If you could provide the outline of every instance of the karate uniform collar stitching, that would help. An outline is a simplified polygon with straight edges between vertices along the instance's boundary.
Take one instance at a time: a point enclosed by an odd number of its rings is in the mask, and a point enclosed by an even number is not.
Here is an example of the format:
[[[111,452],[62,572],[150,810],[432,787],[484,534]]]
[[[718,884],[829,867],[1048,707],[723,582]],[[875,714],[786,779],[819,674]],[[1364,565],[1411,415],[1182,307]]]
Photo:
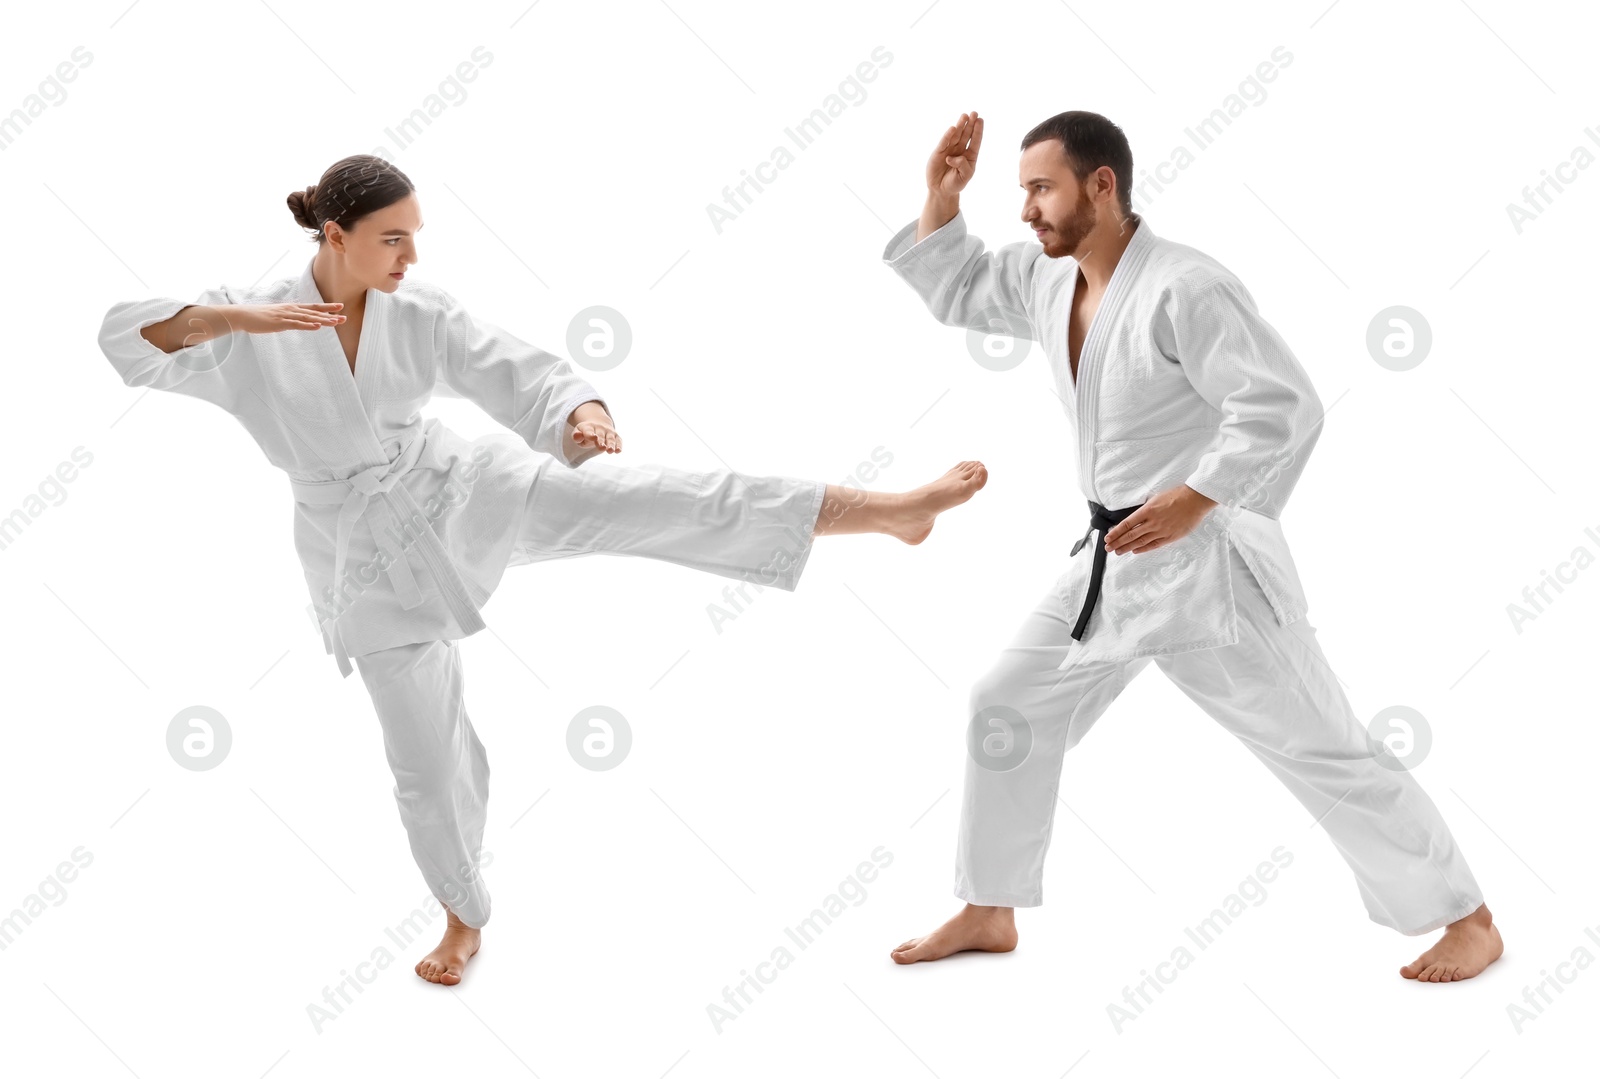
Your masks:
[[[1148,221],[1142,218],[1114,268],[1082,346],[1073,400],[1079,432],[1080,448],[1080,467],[1092,475],[1094,457],[1092,436],[1098,425],[1098,384],[1106,325],[1117,320],[1121,302],[1127,293],[1130,280],[1137,276],[1155,240]],[[1081,272],[1073,259],[1073,276]]]

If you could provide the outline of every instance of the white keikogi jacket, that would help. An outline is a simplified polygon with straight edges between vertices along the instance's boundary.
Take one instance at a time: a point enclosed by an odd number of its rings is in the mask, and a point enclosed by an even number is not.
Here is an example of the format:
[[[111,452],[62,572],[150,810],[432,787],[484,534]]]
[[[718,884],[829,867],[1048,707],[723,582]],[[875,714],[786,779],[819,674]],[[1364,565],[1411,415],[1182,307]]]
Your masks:
[[[295,505],[294,537],[325,647],[348,677],[351,657],[402,644],[463,638],[484,627],[480,612],[507,566],[527,563],[515,543],[542,452],[573,468],[603,450],[571,442],[565,420],[579,404],[602,396],[567,363],[468,313],[451,295],[433,285],[405,281],[393,294],[368,289],[354,377],[333,327],[259,334],[234,333],[168,354],[146,341],[138,330],[169,318],[191,302],[166,298],[121,302],[109,308],[99,336],[100,347],[126,384],[174,391],[212,402],[237,418],[273,465],[287,472]],[[312,259],[301,274],[247,290],[224,286],[203,292],[194,305],[323,303],[311,273]],[[468,441],[420,411],[437,387],[442,395],[469,398],[510,431]]]
[[[1279,334],[1259,316],[1251,295],[1231,272],[1203,252],[1156,236],[1142,219],[1114,270],[1082,346],[1076,386],[1070,372],[1068,329],[1079,264],[1071,257],[1050,258],[1037,240],[1012,243],[989,254],[958,215],[918,243],[915,219],[890,239],[884,262],[912,286],[941,323],[1040,342],[1076,438],[1079,486],[1086,498],[1113,510],[1135,506],[1161,491],[1184,483],[1219,503],[1188,536],[1155,550],[1107,556],[1102,589],[1082,639],[1073,643],[1063,663],[1129,659],[1236,643],[1238,632],[1227,545],[1236,547],[1269,598],[1279,623],[1288,624],[1306,614],[1306,599],[1278,519],[1320,433],[1324,410],[1308,376]],[[1092,548],[1073,559],[1060,584],[1074,619],[1088,591]],[[1105,535],[1097,530],[1090,542],[1103,545]]]

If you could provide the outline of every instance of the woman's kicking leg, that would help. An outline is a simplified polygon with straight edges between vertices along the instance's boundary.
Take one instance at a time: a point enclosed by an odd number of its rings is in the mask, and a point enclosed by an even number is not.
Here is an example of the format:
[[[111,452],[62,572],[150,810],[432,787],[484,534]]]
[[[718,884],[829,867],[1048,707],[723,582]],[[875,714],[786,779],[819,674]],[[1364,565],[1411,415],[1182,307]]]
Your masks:
[[[875,492],[828,484],[814,534],[883,533],[913,544],[920,543],[928,536],[939,513],[965,501],[986,483],[987,473],[981,462],[964,460],[938,479],[908,492]]]
[[[819,481],[778,476],[748,476],[730,470],[694,471],[655,464],[565,469],[551,461],[543,464],[531,488],[517,543],[521,563],[596,553],[646,557],[793,592],[806,565],[815,536],[880,532],[914,544],[926,539],[938,514],[967,500],[986,483],[987,473],[981,462],[962,462],[932,482],[907,492],[869,492]]]

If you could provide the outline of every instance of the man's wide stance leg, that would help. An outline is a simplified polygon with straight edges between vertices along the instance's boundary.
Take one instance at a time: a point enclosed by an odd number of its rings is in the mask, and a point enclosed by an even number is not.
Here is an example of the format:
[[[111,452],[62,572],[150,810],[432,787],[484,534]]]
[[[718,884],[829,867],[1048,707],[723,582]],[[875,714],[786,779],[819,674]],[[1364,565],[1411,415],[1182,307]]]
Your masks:
[[[1050,844],[1065,753],[1077,744],[1149,660],[1072,664],[1065,671],[1056,669],[1068,651],[1076,615],[1061,591],[1068,576],[1064,574],[1028,617],[987,673],[974,684],[969,699],[965,773],[957,850],[954,894],[970,903],[983,906],[1028,907],[1042,904],[1043,861]]]
[[[1240,638],[1235,645],[1156,658],[1163,673],[1264,763],[1320,823],[1355,874],[1361,897],[1372,920],[1408,935],[1427,933],[1468,915],[1484,903],[1483,895],[1439,810],[1409,771],[1400,768],[1383,743],[1372,738],[1353,712],[1323,654],[1313,628],[1304,617],[1286,626],[1278,623],[1264,593],[1236,550],[1230,548]]]
[[[1126,686],[1149,663],[1148,657],[1123,662],[1075,663],[1058,670],[1069,649],[1076,614],[1063,592],[1069,574],[1063,574],[1030,614],[991,668],[975,683],[969,697],[964,784],[958,829],[954,892],[969,904],[931,934],[905,941],[890,953],[895,962],[903,964],[932,960],[960,951],[1006,952],[1017,944],[1012,908],[1042,904],[1043,863],[1050,844],[1066,750],[1076,746]]]

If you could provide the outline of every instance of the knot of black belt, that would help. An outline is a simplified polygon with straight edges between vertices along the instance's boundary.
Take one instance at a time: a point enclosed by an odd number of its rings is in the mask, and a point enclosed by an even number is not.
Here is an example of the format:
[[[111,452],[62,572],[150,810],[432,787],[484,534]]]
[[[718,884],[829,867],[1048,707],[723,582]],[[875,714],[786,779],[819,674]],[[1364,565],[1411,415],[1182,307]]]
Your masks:
[[[1071,555],[1075,556],[1096,530],[1101,531],[1101,541],[1095,547],[1088,589],[1083,606],[1071,635],[1073,639],[1080,640],[1100,593],[1107,554],[1104,542],[1105,532],[1141,507],[1137,505],[1118,510],[1109,510],[1093,500],[1088,500],[1091,516],[1089,527],[1085,534],[1071,549]]]

